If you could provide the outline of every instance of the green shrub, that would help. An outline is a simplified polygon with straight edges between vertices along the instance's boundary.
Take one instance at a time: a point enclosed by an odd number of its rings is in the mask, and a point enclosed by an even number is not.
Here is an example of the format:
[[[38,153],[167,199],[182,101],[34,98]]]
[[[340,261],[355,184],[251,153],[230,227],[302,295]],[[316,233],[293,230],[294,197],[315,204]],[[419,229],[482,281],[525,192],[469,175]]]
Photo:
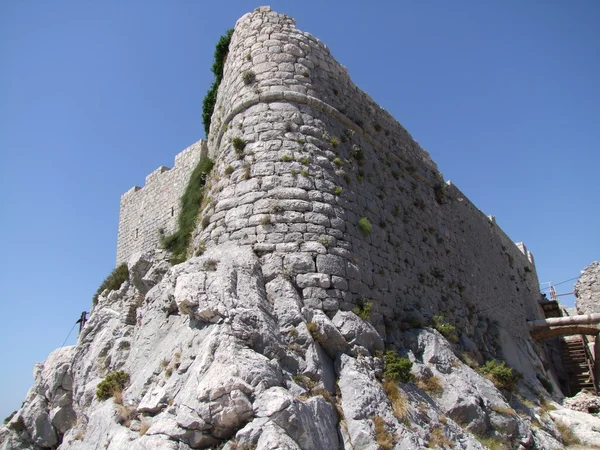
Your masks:
[[[431,327],[437,330],[443,336],[448,340],[454,343],[458,343],[458,338],[456,334],[456,330],[455,326],[444,322],[443,316],[433,316],[431,322]]]
[[[121,285],[129,278],[128,268],[126,263],[122,263],[122,264],[115,268],[111,273],[102,283],[96,292],[93,297],[93,305],[97,305],[98,298],[103,291],[107,289],[111,291],[120,289]]]
[[[334,195],[339,196],[343,192],[343,188],[339,186],[338,186],[334,188],[333,193]]]
[[[13,411],[10,415],[5,418],[3,422],[4,425],[8,424],[12,419],[17,412],[18,411]]]
[[[161,239],[161,245],[172,253],[171,260],[171,264],[177,264],[185,261],[192,233],[196,225],[197,219],[204,193],[204,186],[208,175],[212,169],[214,164],[210,158],[207,157],[200,160],[192,173],[185,191],[180,200],[181,207],[178,219],[178,230],[171,235],[165,236]]]
[[[358,306],[353,309],[352,311],[358,316],[365,321],[369,321],[370,319],[372,307],[372,303],[370,302],[365,302],[362,298],[358,300]]]
[[[216,102],[218,88],[222,80],[224,66],[227,56],[232,34],[234,30],[230,28],[225,35],[221,36],[216,46],[213,64],[211,69],[215,77],[213,82],[203,101],[203,113],[202,115],[206,136],[208,136],[210,128],[211,120]]]
[[[500,363],[494,360],[489,360],[479,370],[482,374],[489,378],[498,388],[510,391],[513,391],[517,383],[521,377],[520,373],[514,372],[512,368],[508,367],[504,361]]]
[[[340,167],[344,165],[344,163],[339,157],[335,157],[332,162],[337,166]]]
[[[387,350],[384,355],[384,377],[389,380],[404,382],[409,382],[413,380],[413,376],[410,372],[412,367],[412,363],[408,358],[400,357],[394,350]]]
[[[359,219],[358,223],[358,227],[361,233],[365,236],[369,236],[372,232],[372,225],[368,218],[367,217],[363,217]]]
[[[123,390],[129,382],[130,377],[126,372],[122,371],[116,371],[118,372],[113,372],[107,375],[104,380],[100,382],[97,386],[96,393],[96,397],[100,400],[105,400],[123,391]]]

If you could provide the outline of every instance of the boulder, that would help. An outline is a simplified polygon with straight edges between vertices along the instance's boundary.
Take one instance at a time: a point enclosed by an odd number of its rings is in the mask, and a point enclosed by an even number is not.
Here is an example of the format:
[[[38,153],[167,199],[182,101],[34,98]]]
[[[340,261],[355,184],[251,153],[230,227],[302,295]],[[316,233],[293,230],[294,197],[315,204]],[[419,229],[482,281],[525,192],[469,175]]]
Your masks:
[[[349,345],[354,346],[359,346],[365,348],[372,354],[378,351],[384,350],[384,343],[382,338],[371,324],[358,317],[354,312],[348,311],[338,311],[331,320]]]

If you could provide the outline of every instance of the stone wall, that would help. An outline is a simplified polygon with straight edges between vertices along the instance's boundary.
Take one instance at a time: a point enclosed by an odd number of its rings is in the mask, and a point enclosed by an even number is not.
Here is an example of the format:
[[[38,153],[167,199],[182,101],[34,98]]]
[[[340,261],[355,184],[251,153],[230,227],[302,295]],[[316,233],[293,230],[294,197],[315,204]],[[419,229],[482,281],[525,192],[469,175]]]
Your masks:
[[[185,189],[192,171],[200,159],[202,153],[207,151],[205,141],[198,141],[175,156],[175,165],[171,169],[161,166],[146,177],[144,187],[135,186],[121,196],[117,249],[117,265],[126,261],[134,252],[151,250],[159,247],[159,229],[163,229],[167,235],[177,230],[177,223],[180,207],[179,200]]]
[[[319,40],[296,29],[293,19],[262,7],[238,20],[233,35],[209,135],[209,154],[216,160],[202,212],[202,219],[193,239],[197,249],[230,241],[251,245],[262,258],[263,272],[268,280],[280,274],[294,280],[306,306],[321,309],[329,313],[369,302],[373,304],[372,322],[381,330],[392,334],[395,326],[411,314],[427,318],[439,313],[477,344],[502,328],[515,338],[528,338],[525,320],[544,317],[537,303],[539,295],[537,276],[531,255],[524,246],[518,248],[491,219],[478,210],[456,187],[443,181],[430,157],[396,120],[353,84],[346,71]],[[242,152],[232,147],[233,140],[240,137],[246,144]]]

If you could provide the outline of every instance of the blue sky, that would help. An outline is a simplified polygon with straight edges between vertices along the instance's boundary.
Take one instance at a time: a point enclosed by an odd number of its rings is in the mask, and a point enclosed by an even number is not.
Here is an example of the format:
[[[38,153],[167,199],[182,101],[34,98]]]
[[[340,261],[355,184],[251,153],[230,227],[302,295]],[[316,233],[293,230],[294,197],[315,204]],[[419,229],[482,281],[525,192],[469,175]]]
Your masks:
[[[201,115],[201,102],[212,80],[210,69],[215,42],[241,15],[260,5],[246,1],[221,2],[132,0],[103,2],[7,0],[0,3],[0,236],[1,267],[0,274],[0,361],[0,420],[19,406],[32,382],[33,364],[61,345],[81,311],[89,309],[93,293],[114,266],[120,195],[160,165],[172,165],[174,154],[204,136]],[[594,1],[476,1],[378,2],[306,2],[271,1],[272,8],[295,17],[299,28],[320,38],[347,69],[355,82],[400,121],[436,161],[447,179],[452,180],[484,213],[496,215],[498,223],[514,241],[523,241],[534,254],[541,282],[560,282],[577,276],[582,268],[600,257],[599,227],[600,53],[600,2]],[[561,285],[558,292],[571,292],[572,282]],[[67,342],[75,343],[75,331]]]

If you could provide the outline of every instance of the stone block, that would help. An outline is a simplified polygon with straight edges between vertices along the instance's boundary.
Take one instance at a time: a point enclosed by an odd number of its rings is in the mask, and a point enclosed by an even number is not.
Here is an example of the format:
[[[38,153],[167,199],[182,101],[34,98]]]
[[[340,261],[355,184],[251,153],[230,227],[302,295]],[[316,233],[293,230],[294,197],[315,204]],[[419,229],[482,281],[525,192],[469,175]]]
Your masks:
[[[346,276],[346,269],[347,261],[343,258],[338,256],[325,254],[327,255],[317,255],[316,262],[317,260],[317,271],[323,273],[340,276],[342,277]]]
[[[289,271],[294,274],[303,273],[315,272],[315,263],[311,255],[306,253],[293,253],[291,254],[286,254],[284,258],[284,269]]]
[[[316,287],[325,288],[325,289],[329,288],[331,284],[329,275],[320,273],[305,273],[296,275],[296,283],[299,288]]]

